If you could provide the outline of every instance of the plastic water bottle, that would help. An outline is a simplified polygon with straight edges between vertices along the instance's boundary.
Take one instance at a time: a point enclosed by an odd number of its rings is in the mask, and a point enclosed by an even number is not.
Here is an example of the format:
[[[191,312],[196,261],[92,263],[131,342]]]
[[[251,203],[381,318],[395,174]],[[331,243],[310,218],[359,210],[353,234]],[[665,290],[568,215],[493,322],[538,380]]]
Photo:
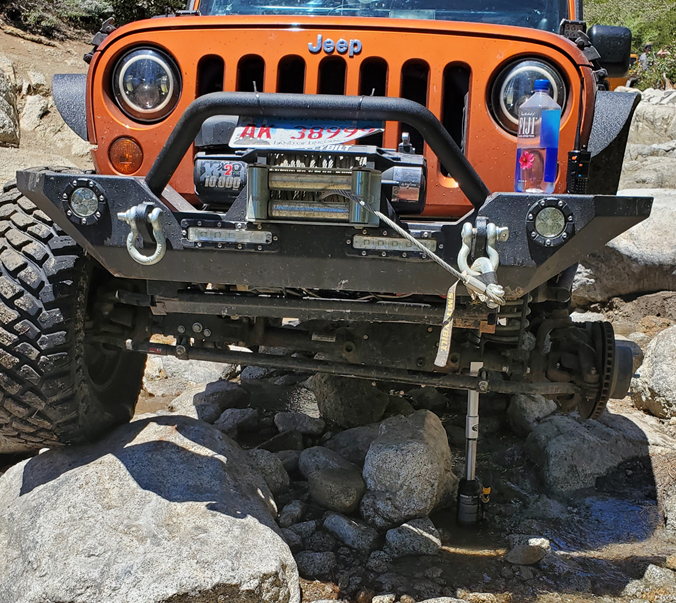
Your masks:
[[[519,116],[515,179],[515,192],[540,192],[549,193],[553,192],[557,175],[559,136],[561,113],[561,108],[549,95],[549,81],[545,79],[535,80],[533,95],[519,108]]]

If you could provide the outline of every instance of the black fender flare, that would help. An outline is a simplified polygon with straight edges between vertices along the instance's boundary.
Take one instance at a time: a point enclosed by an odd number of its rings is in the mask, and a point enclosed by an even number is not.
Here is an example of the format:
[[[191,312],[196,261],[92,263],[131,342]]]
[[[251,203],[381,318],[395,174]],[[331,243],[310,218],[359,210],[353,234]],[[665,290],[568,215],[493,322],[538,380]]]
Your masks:
[[[87,74],[57,74],[53,76],[52,85],[52,91],[57,110],[67,125],[82,139],[88,142],[87,122],[86,118],[87,90]]]
[[[634,113],[641,98],[640,94],[634,93],[597,91],[593,122],[588,146],[591,156],[590,176],[586,193],[591,194],[616,195],[618,187],[629,131]]]

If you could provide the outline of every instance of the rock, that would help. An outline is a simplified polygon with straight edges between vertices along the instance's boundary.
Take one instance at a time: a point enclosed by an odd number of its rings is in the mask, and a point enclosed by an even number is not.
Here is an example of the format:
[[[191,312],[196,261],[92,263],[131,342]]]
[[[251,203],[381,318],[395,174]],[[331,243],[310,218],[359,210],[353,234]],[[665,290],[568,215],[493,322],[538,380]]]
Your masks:
[[[354,464],[362,467],[371,444],[376,437],[377,439],[379,432],[379,424],[372,424],[353,428],[340,432],[324,443],[324,446],[335,452],[345,459]]]
[[[215,427],[226,433],[241,431],[248,431],[256,429],[258,421],[258,413],[257,409],[251,408],[242,409],[232,408],[224,411],[214,424]]]
[[[301,453],[299,450],[283,450],[275,452],[275,454],[282,462],[287,472],[290,473],[298,469],[299,458]]]
[[[674,458],[675,448],[673,439],[661,432],[639,412],[627,410],[621,415],[607,411],[597,420],[580,421],[576,416],[552,416],[545,419],[531,432],[526,441],[526,453],[539,467],[542,478],[549,492],[561,494],[595,486],[597,478],[607,474],[628,459],[653,457],[653,463],[664,459],[664,463]]]
[[[622,593],[623,596],[640,599],[640,601],[669,601],[674,599],[666,599],[657,598],[661,595],[665,597],[676,595],[676,572],[651,564],[646,569],[643,578],[639,580],[633,580],[627,584]]]
[[[303,541],[301,536],[297,534],[293,531],[288,529],[282,529],[281,531],[284,539],[293,553],[296,553],[303,550]]]
[[[372,528],[338,514],[330,514],[324,521],[323,527],[337,538],[341,542],[351,548],[363,553],[367,553],[374,549],[378,540],[378,533]]]
[[[553,414],[557,409],[557,405],[554,401],[549,400],[538,394],[533,395],[517,394],[511,397],[509,406],[507,411],[507,415],[510,426],[518,435],[528,435],[542,419]]]
[[[275,415],[274,422],[280,432],[293,431],[297,431],[303,434],[312,435],[321,435],[326,427],[325,423],[322,419],[310,417],[304,413],[290,412],[280,412]]]
[[[273,519],[274,503],[269,489],[244,452],[235,443],[213,427],[186,417],[146,416],[118,428],[97,444],[51,450],[15,465],[0,478],[0,586],[2,600],[32,603],[51,601],[99,603],[156,603],[172,601],[216,601],[220,596],[232,600],[300,603],[300,590],[295,562]]]
[[[42,118],[48,110],[48,101],[43,96],[37,95],[27,97],[24,107],[21,113],[20,122],[21,129],[28,131],[33,131],[39,126]]]
[[[384,595],[378,595],[374,597],[371,601],[371,603],[395,603],[396,599],[397,598],[395,594],[386,594]]]
[[[247,383],[265,378],[272,374],[272,369],[254,366],[246,366],[242,371],[240,375],[240,379],[242,383]]]
[[[676,274],[673,268],[676,263],[676,246],[663,244],[672,238],[670,224],[676,222],[676,190],[656,189],[634,189],[620,191],[619,195],[655,196],[651,216],[609,242],[600,250],[589,255],[580,264],[573,284],[573,303],[577,306],[585,306],[591,303],[606,301],[614,297],[668,290],[676,290]]]
[[[18,84],[15,64],[5,54],[0,54],[0,70],[6,79],[9,85],[9,89],[12,93],[14,97],[21,87]]]
[[[359,470],[335,468],[316,471],[311,474],[308,479],[310,494],[315,503],[327,509],[342,513],[350,513],[357,509],[365,492],[365,485]]]
[[[351,428],[376,422],[382,417],[389,402],[389,396],[367,381],[361,379],[341,377],[327,374],[314,375],[312,382],[312,388],[318,404],[321,416],[325,419],[332,421],[345,428]]]
[[[522,535],[511,535],[509,538],[511,548],[507,553],[505,557],[506,561],[512,564],[523,565],[531,565],[537,563],[545,557],[551,550],[550,542],[545,538],[536,536]]]
[[[388,554],[383,551],[374,551],[370,554],[366,564],[366,568],[371,571],[382,574],[388,572],[392,567],[392,559]]]
[[[316,531],[308,540],[307,545],[307,549],[316,552],[330,552],[335,548],[336,544],[335,538],[326,532]]]
[[[172,356],[148,356],[143,382],[144,389],[153,396],[178,396],[185,391],[187,385],[201,385],[229,379],[235,376],[238,368],[234,365],[212,362],[192,360],[181,360]]]
[[[279,516],[278,521],[279,525],[283,528],[287,528],[294,524],[299,523],[302,519],[306,510],[306,506],[302,501],[294,500],[284,506]]]
[[[411,404],[403,397],[399,395],[389,395],[389,402],[386,408],[383,418],[387,418],[399,415],[408,416],[416,411]]]
[[[411,555],[437,555],[441,546],[441,542],[439,533],[430,519],[426,518],[414,519],[404,523],[400,527],[388,530],[385,537],[386,539],[384,550],[390,556],[396,558]]]
[[[279,494],[288,490],[290,486],[290,482],[289,477],[281,461],[272,453],[266,450],[260,449],[249,450],[248,454],[258,470],[264,478],[266,483],[273,494]]]
[[[436,389],[432,387],[422,387],[411,390],[406,394],[413,400],[413,405],[419,409],[426,409],[432,411],[442,411],[448,406],[448,398],[441,393]]]
[[[640,410],[644,410],[660,418],[667,418],[676,417],[676,353],[676,326],[663,330],[651,341],[646,350],[643,363],[638,371],[639,376],[631,381],[631,396],[634,406]]]
[[[265,442],[259,445],[258,448],[274,452],[290,450],[296,450],[300,451],[304,449],[303,437],[300,432],[292,431],[278,434]]]
[[[421,410],[408,417],[393,417],[384,421],[380,427],[380,435],[371,445],[365,461],[363,475],[368,490],[362,501],[361,508],[362,516],[378,528],[391,527],[408,519],[429,515],[432,510],[451,496],[457,484],[457,479],[452,471],[452,459],[445,431],[438,417],[427,410]]]
[[[304,551],[297,554],[295,557],[299,572],[301,576],[307,579],[312,579],[330,576],[336,565],[336,561],[335,554],[331,552],[318,552]]]
[[[46,96],[50,94],[50,89],[45,76],[42,72],[32,69],[28,69],[28,78],[30,83],[29,92],[32,94],[37,94]]]
[[[290,529],[294,532],[300,536],[305,540],[309,539],[312,534],[314,534],[318,527],[319,522],[315,520],[311,520],[292,525],[289,529]]]
[[[20,137],[20,132],[19,117],[16,100],[15,86],[4,71],[0,73],[0,145],[15,147],[19,145]]]
[[[450,424],[444,424],[444,428],[447,434],[448,440],[450,445],[457,448],[464,448],[466,445],[466,437],[465,428],[456,425]]]
[[[459,599],[452,597],[443,596],[441,597],[437,597],[419,602],[422,603],[467,603],[467,601]]]
[[[249,393],[239,386],[227,381],[218,381],[207,385],[205,389],[201,387],[192,387],[171,402],[167,408],[169,412],[180,414],[211,423],[215,422],[227,408],[247,406],[249,399]]]
[[[343,469],[360,472],[359,468],[345,459],[335,452],[325,447],[316,446],[307,449],[302,452],[299,459],[299,469],[305,478],[309,478],[314,472],[327,469]]]

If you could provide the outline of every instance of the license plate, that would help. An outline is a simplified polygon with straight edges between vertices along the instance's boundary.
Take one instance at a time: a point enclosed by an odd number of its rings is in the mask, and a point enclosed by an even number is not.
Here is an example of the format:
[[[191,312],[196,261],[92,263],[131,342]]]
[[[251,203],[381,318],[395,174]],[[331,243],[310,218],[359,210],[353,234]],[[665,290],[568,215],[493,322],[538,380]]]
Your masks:
[[[235,129],[230,142],[231,147],[239,148],[272,147],[308,149],[321,149],[326,147],[332,151],[334,145],[342,145],[366,136],[384,131],[382,122],[359,122],[358,126],[351,122],[340,122],[342,121],[319,123],[308,120],[283,120],[260,122],[248,121],[239,124]]]

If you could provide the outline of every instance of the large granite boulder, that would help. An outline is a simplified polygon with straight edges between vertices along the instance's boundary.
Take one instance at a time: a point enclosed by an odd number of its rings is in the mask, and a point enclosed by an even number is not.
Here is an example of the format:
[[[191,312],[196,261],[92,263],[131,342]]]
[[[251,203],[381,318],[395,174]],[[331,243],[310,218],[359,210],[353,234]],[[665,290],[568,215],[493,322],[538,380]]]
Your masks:
[[[676,417],[676,326],[667,329],[658,334],[647,347],[643,363],[638,371],[638,376],[632,380],[631,391],[632,400],[636,408],[647,411],[660,418],[669,418]]]
[[[591,254],[581,261],[573,285],[573,303],[577,306],[585,306],[591,303],[607,301],[612,298],[666,290],[676,290],[676,247],[673,243],[673,233],[671,225],[676,222],[676,190],[660,189],[636,189],[620,191],[620,195],[654,196],[655,200],[650,217],[612,240],[598,251]]]
[[[13,65],[10,73],[5,69],[0,69],[0,146],[10,146],[15,147],[19,145],[20,135],[19,115],[17,107],[16,84],[12,81]]]
[[[62,602],[75,603],[148,603],[173,602],[210,603],[218,601],[294,603],[301,601],[297,566],[275,523],[275,505],[267,485],[237,444],[213,427],[190,418],[148,415],[121,427],[97,444],[49,451],[11,467],[0,480],[0,601],[30,603]]]
[[[377,528],[389,528],[410,519],[426,516],[449,497],[458,483],[452,469],[452,459],[445,430],[439,418],[430,411],[420,410],[407,417],[399,416],[382,421],[378,438],[373,441],[366,457],[363,472],[367,490],[361,504],[361,515]]]
[[[150,355],[147,361],[143,382],[144,389],[153,396],[178,396],[186,390],[186,386],[203,385],[223,379],[229,379],[235,376],[237,372],[237,365],[195,360],[182,360],[172,356],[154,356]]]

